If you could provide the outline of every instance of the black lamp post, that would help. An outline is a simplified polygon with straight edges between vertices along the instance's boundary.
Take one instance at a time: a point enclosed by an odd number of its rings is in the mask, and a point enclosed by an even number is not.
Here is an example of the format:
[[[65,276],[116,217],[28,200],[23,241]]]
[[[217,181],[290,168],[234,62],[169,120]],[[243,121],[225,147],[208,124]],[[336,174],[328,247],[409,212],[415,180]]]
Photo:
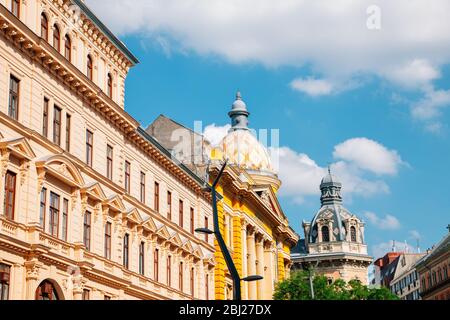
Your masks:
[[[262,280],[264,277],[256,275],[251,276],[241,279],[229,251],[221,234],[219,226],[219,222],[217,204],[217,197],[216,188],[227,164],[226,160],[219,173],[211,187],[208,188],[212,195],[213,217],[214,227],[214,231],[207,228],[199,228],[194,231],[205,234],[215,234],[220,248],[222,252],[229,271],[231,275],[233,282],[233,300],[241,300],[241,281],[246,281],[248,282]]]

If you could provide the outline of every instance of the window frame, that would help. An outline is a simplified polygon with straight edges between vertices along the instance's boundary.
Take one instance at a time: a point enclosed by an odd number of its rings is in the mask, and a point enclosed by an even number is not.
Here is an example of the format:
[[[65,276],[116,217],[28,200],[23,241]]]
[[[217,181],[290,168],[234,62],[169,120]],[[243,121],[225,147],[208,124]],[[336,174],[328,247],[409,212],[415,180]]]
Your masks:
[[[109,144],[107,144],[107,178],[111,180],[113,179],[113,164],[114,152],[114,148]]]
[[[14,220],[15,216],[16,199],[17,185],[17,174],[11,170],[7,170],[4,180],[4,214],[6,218],[10,220]],[[11,200],[11,204],[9,204],[7,200]],[[12,199],[8,198],[11,194]]]
[[[9,90],[8,112],[8,116],[13,119],[17,121],[18,121],[19,117],[20,97],[20,84],[21,80],[17,77],[10,73]],[[16,90],[12,88],[16,86]]]
[[[322,242],[330,242],[330,230],[328,226],[324,225],[325,226],[321,226],[321,232],[322,238]],[[327,235],[326,236],[326,237],[323,236]],[[326,229],[326,233],[325,231]]]
[[[67,33],[64,38],[64,55],[66,59],[70,62],[71,62],[72,58],[72,41],[69,35]]]
[[[10,291],[11,273],[11,266],[6,264],[0,263],[0,301],[5,301],[9,300]]]
[[[47,15],[43,12],[41,14],[41,38],[48,42],[49,32],[49,26],[48,28],[49,23]]]
[[[93,155],[94,137],[94,133],[88,129],[86,129],[86,164],[91,167],[93,166]]]
[[[111,255],[112,249],[111,251],[112,237],[112,223],[108,221],[105,223],[104,242],[104,257],[109,260],[111,260]]]
[[[91,234],[92,218],[92,214],[90,211],[86,210],[83,217],[83,243],[87,251],[91,251]]]
[[[182,228],[184,227],[184,201],[180,199],[179,202],[179,227]]]
[[[59,237],[59,217],[61,209],[60,206],[60,199],[61,199],[60,195],[52,191],[50,192],[49,211],[49,234],[57,238]]]
[[[49,112],[50,100],[46,97],[44,97],[43,112],[43,118],[42,135],[47,138],[48,137],[48,133],[49,125],[48,127],[49,121]]]
[[[127,193],[130,194],[131,190],[131,164],[129,161],[125,161],[125,179],[124,183],[125,183],[124,187]]]
[[[141,171],[140,174],[140,201],[145,204],[146,202],[146,176],[145,172]]]
[[[184,278],[183,280],[184,276],[183,278],[184,274],[183,264],[182,260],[179,264],[179,289],[182,293],[183,291],[183,284]]]
[[[66,126],[65,133],[66,131],[65,144],[65,150],[68,152],[70,152],[70,148],[71,132],[71,121],[72,117],[70,114],[66,113]]]
[[[168,254],[166,264],[167,283],[166,283],[168,287],[170,287],[172,282],[172,268],[171,270],[172,264],[172,256]]]
[[[159,282],[159,250],[160,249],[156,248],[154,250],[154,276],[154,281]]]
[[[350,238],[351,242],[357,242],[357,236],[356,227],[354,226],[350,226]]]
[[[59,52],[60,52],[61,48],[61,33],[59,28],[57,24],[54,24],[53,27],[53,39],[52,44],[53,48]]]
[[[108,97],[112,99],[113,97],[113,78],[111,73],[109,72],[108,71],[107,78],[107,93]]]
[[[167,218],[170,222],[172,219],[172,193],[171,191],[167,191],[167,206],[168,210],[167,214]]]
[[[195,232],[195,212],[193,207],[190,207],[190,230],[193,235]]]
[[[62,122],[62,108],[56,105],[54,105],[53,116],[53,143],[58,145],[59,147],[61,144]]]
[[[61,237],[62,235],[62,240],[67,242],[68,240],[68,229],[69,209],[69,201],[67,198],[63,198],[62,218],[62,223],[61,228],[62,226],[62,232]]]
[[[93,59],[91,55],[89,53],[87,56],[86,68],[87,68],[86,76],[87,76],[89,80],[93,81],[93,72],[94,68],[93,63]]]
[[[46,216],[47,208],[47,188],[43,187],[41,190],[40,197],[40,227],[45,231]]]
[[[145,242],[141,241],[141,242],[139,246],[139,272],[141,275],[145,275]]]
[[[129,269],[129,257],[130,241],[130,237],[128,233],[127,232],[124,236],[123,245],[123,266],[128,269]]]
[[[159,207],[160,201],[160,196],[159,198],[160,192],[159,183],[155,181],[154,186],[154,210],[159,213],[160,205]]]
[[[21,5],[20,0],[11,0],[10,11],[15,17],[20,19],[21,9]]]

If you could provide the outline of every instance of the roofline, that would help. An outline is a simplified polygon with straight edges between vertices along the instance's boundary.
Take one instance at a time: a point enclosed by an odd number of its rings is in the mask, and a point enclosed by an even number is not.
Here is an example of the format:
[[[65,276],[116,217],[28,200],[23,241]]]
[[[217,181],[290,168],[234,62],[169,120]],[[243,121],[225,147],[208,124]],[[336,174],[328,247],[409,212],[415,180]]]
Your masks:
[[[79,6],[82,11],[102,32],[106,34],[106,35],[125,55],[132,63],[134,66],[140,62],[125,45],[122,41],[118,39],[106,25],[100,21],[100,20],[86,4],[81,0],[71,0],[78,6]]]
[[[168,149],[167,149],[162,145],[153,137],[145,131],[142,127],[138,127],[137,129],[137,133],[139,134],[145,139],[151,143],[163,154],[169,158],[184,171],[194,180],[200,185],[205,185],[205,181],[210,187],[211,185],[192,171],[185,165],[176,159],[172,159],[172,155]],[[218,199],[222,199],[222,195],[217,193]]]

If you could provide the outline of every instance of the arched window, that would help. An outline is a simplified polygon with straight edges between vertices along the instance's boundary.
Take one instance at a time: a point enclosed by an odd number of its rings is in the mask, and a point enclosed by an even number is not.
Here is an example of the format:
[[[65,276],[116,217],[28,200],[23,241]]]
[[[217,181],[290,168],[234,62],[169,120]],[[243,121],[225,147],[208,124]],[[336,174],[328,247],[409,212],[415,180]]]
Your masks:
[[[113,81],[111,73],[108,73],[107,80],[107,93],[110,98],[112,98],[113,92]]]
[[[66,59],[70,62],[71,60],[71,40],[69,36],[67,34],[65,37],[65,49],[64,54]]]
[[[57,25],[54,25],[53,30],[53,46],[59,53],[60,51],[60,33],[59,29]]]
[[[87,57],[87,77],[91,80],[93,80],[93,61],[91,56],[89,54]]]
[[[330,240],[329,230],[328,226],[324,226],[321,228],[322,236],[322,242],[329,242]]]
[[[12,14],[18,18],[20,17],[20,0],[12,0],[11,3],[11,10]]]
[[[46,280],[42,282],[39,286],[36,291],[36,300],[59,300],[59,297],[55,287],[51,282]]]
[[[47,41],[48,41],[48,21],[47,17],[43,12],[41,15],[41,37]]]
[[[356,229],[354,226],[351,226],[350,229],[351,237],[351,241],[353,242],[357,242],[357,238]]]

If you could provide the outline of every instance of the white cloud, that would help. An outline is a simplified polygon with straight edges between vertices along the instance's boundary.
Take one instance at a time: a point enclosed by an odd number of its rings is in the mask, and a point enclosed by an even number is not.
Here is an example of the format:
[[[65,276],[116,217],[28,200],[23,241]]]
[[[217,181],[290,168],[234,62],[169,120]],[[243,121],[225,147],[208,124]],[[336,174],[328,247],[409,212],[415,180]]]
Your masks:
[[[417,252],[417,249],[411,245],[407,243],[405,245],[405,241],[391,240],[391,241],[379,243],[374,245],[369,248],[371,248],[373,257],[376,259],[383,257],[386,254],[393,251],[395,248],[395,252],[408,252],[410,253]]]
[[[386,78],[398,84],[410,89],[414,89],[421,88],[428,85],[432,81],[440,77],[441,76],[440,71],[435,68],[428,60],[420,59],[415,59],[397,67],[390,68],[385,74]]]
[[[334,89],[334,85],[330,81],[323,79],[315,79],[310,77],[305,79],[301,78],[294,79],[291,83],[291,87],[295,90],[305,93],[311,96],[317,96],[328,95],[332,93]]]
[[[384,217],[382,218],[380,217],[376,214],[372,212],[365,212],[364,215],[367,219],[369,223],[380,229],[387,230],[396,230],[400,228],[401,226],[399,220],[394,216],[388,214]]]
[[[195,0],[86,0],[87,4],[118,34],[141,34],[149,41],[159,43],[166,54],[176,52],[193,52],[197,54],[218,56],[232,63],[256,62],[268,67],[289,66],[301,67],[308,66],[314,76],[293,80],[292,87],[311,95],[319,96],[336,92],[336,82],[328,79],[339,79],[345,81],[362,75],[377,76],[409,89],[422,89],[441,76],[440,68],[450,62],[450,20],[447,15],[450,10],[450,0],[434,0],[432,5],[422,0],[379,0],[376,4],[381,10],[381,29],[369,30],[366,23],[370,17],[366,10],[373,4],[372,0],[353,1],[349,0],[287,0],[275,2],[271,0],[217,0],[213,1]],[[430,116],[438,117],[442,108],[435,100],[425,97],[425,101],[411,107],[413,115],[421,120]],[[437,126],[432,126],[429,131],[436,131]],[[323,79],[317,79],[316,75],[321,75]]]
[[[431,88],[426,91],[423,99],[416,103],[412,107],[412,115],[416,118],[422,120],[432,120],[440,116],[442,109],[450,106],[450,90],[435,90]]]
[[[212,124],[205,127],[203,135],[213,146],[217,146],[221,141],[227,134],[231,127],[231,125],[229,124],[222,126],[216,126],[216,124]]]
[[[365,138],[352,138],[336,146],[333,155],[337,159],[342,159],[353,163],[357,166],[362,169],[368,170],[377,174],[387,174],[392,175],[397,173],[399,167],[403,162],[397,151],[388,149],[379,143],[375,141]]]

